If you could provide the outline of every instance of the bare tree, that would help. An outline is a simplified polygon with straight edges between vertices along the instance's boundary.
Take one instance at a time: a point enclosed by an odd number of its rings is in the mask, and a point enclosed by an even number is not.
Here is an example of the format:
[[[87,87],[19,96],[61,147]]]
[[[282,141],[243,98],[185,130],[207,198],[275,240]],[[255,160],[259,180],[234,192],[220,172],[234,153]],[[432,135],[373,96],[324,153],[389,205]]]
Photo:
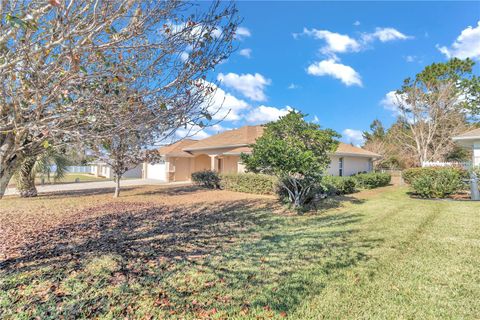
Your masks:
[[[129,121],[135,122],[138,114],[130,112],[128,108],[120,108],[108,118],[97,110],[102,106],[116,103],[107,99],[109,95],[101,94],[95,95],[96,87],[106,82],[119,84],[116,90],[132,89],[147,109],[159,119],[169,113],[163,125],[156,128],[171,129],[209,117],[206,102],[210,89],[198,87],[198,82],[233,51],[232,44],[238,22],[235,5],[216,2],[206,9],[185,2],[175,1],[135,0],[104,1],[100,0],[41,1],[29,0],[12,0],[0,2],[0,137],[0,198],[16,167],[25,154],[32,156],[43,152],[45,143],[107,137],[112,123],[112,117],[119,118],[127,133]]]
[[[426,161],[436,161],[443,160],[451,151],[454,146],[451,137],[466,129],[467,110],[469,106],[478,102],[478,93],[472,96],[471,89],[478,79],[474,78],[472,83],[464,75],[471,73],[473,64],[470,60],[454,59],[446,63],[433,64],[417,75],[415,79],[406,79],[403,86],[397,93],[396,102],[399,112],[398,122],[401,128],[395,131],[394,137],[407,153],[415,153],[416,160],[419,165]]]

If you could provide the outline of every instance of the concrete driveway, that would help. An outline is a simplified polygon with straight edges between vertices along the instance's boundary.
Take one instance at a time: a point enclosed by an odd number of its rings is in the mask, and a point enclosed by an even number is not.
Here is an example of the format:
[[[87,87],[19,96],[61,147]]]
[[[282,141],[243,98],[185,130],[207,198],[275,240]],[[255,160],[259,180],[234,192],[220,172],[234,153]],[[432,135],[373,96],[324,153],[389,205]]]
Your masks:
[[[40,185],[36,187],[39,193],[59,192],[66,191],[90,190],[97,189],[114,188],[116,184],[112,181],[98,181],[94,182],[88,182],[70,183],[64,184],[44,185]],[[185,185],[187,182],[173,182],[167,183],[159,180],[147,179],[128,179],[121,181],[121,187],[133,186],[152,185],[163,185],[167,186],[172,185]],[[7,188],[5,195],[13,195],[18,194],[15,188]]]

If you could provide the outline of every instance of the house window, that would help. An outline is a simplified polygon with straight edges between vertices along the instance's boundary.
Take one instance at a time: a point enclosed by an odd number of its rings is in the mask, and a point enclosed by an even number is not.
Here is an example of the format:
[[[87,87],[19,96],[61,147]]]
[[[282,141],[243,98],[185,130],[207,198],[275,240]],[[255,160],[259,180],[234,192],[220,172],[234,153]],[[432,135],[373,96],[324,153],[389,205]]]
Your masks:
[[[342,157],[340,158],[339,159],[339,176],[343,176],[344,162],[344,158]]]

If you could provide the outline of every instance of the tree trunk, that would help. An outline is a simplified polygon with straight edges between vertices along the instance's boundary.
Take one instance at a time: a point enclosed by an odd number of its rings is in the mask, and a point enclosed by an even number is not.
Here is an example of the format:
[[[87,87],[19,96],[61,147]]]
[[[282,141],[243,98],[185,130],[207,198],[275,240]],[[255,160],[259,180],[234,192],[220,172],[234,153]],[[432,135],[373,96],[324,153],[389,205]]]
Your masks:
[[[37,190],[35,184],[35,175],[33,171],[34,166],[36,162],[36,157],[26,157],[22,162],[20,166],[20,172],[19,170],[16,186],[17,184],[17,189],[21,197],[37,197]]]
[[[2,198],[11,179],[14,173],[17,163],[18,159],[15,155],[9,159],[0,155],[0,199]]]
[[[120,183],[121,175],[115,175],[115,184],[116,182],[114,197],[115,198],[119,197],[120,191]]]
[[[3,164],[0,164],[0,199],[2,198],[10,181],[11,177],[12,177],[14,172],[13,168],[8,168],[10,167],[4,168]]]

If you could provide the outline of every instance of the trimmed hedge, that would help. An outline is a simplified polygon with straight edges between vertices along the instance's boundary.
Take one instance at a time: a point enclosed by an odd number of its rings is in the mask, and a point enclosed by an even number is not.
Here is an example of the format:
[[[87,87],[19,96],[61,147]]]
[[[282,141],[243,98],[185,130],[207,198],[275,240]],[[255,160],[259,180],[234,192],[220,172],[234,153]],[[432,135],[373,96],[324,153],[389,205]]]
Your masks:
[[[465,186],[463,179],[468,178],[468,172],[462,168],[456,167],[427,167],[423,168],[412,168],[404,171],[402,174],[403,179],[410,184],[416,194],[423,198],[445,198],[462,190]]]
[[[428,176],[435,177],[438,171],[444,171],[446,170],[455,172],[463,178],[468,178],[468,172],[462,168],[458,167],[419,167],[415,168],[411,168],[403,171],[402,176],[403,180],[408,184],[412,184],[414,180],[420,177]]]
[[[416,194],[423,198],[445,198],[450,195],[458,192],[463,189],[464,185],[461,174],[458,170],[437,170],[432,173],[425,174],[417,176],[413,181],[411,185]]]
[[[198,185],[208,188],[212,189],[216,189],[220,188],[220,178],[217,172],[209,170],[205,170],[203,171],[195,172],[191,174],[192,181]]]
[[[227,190],[241,192],[259,194],[275,194],[277,189],[278,181],[277,177],[262,174],[246,173],[220,174],[221,183],[221,188]]]
[[[354,193],[356,190],[356,181],[351,177],[327,176],[322,178],[322,183],[324,186],[328,195],[342,195]]]
[[[369,173],[363,173],[352,176],[352,177],[356,182],[356,186],[359,188],[371,189],[386,186],[390,184],[391,179],[391,175],[387,173],[378,173],[373,172]]]

